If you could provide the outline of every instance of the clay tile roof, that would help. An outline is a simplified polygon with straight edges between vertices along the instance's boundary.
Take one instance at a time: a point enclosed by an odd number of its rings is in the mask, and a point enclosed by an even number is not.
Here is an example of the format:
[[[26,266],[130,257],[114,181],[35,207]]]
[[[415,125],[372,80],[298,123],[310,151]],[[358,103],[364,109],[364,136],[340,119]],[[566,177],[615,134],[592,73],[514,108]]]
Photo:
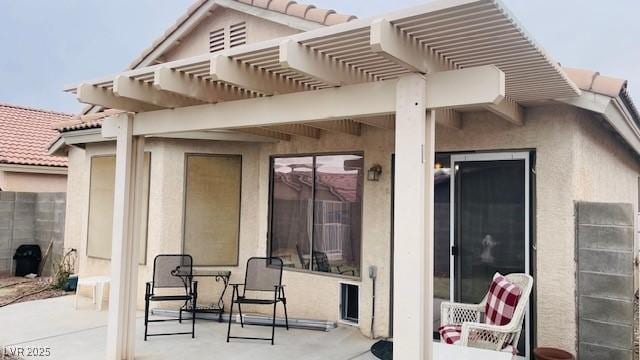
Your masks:
[[[55,123],[71,119],[73,115],[49,111],[5,104],[0,104],[0,163],[9,164],[67,167],[67,157],[51,156],[47,154],[47,148],[53,138],[57,137],[57,132],[51,127]]]
[[[563,69],[567,75],[580,89],[593,92],[612,97],[616,97],[626,90],[627,84],[627,80],[606,76],[600,75],[600,73],[595,71],[583,69],[567,68],[563,68]]]
[[[125,111],[113,109],[107,109],[100,112],[81,115],[76,115],[68,119],[56,122],[51,125],[51,128],[56,130],[59,132],[63,132],[95,128],[100,128],[104,118],[120,113]]]
[[[324,24],[329,14],[336,14],[335,10],[328,9],[314,8],[308,11],[305,17],[308,21],[309,20],[319,23]]]
[[[629,111],[636,122],[640,127],[640,112],[632,100],[628,90],[628,84],[627,80],[606,76],[602,75],[598,72],[590,70],[570,68],[565,68],[562,69],[572,81],[582,90],[588,91],[615,98],[620,98]]]

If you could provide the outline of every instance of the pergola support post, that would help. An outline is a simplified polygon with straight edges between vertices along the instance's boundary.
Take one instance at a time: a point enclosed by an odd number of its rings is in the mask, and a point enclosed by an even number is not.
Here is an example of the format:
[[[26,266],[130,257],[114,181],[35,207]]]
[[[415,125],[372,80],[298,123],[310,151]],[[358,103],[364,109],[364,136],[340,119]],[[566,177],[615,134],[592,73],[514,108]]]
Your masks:
[[[107,360],[127,360],[134,359],[135,349],[135,330],[139,251],[137,234],[140,234],[139,228],[142,198],[142,184],[144,161],[144,147],[145,141],[143,136],[133,136],[133,114],[123,114],[115,118],[113,123],[116,134],[116,168],[115,181],[111,273],[111,282],[109,304],[107,339]]]
[[[426,112],[427,88],[425,78],[417,74],[402,77],[397,84],[396,99],[395,178],[396,184],[394,218],[394,322],[393,326],[394,344],[393,356],[397,359],[414,360],[432,360],[433,302],[433,165],[435,154],[435,111]]]

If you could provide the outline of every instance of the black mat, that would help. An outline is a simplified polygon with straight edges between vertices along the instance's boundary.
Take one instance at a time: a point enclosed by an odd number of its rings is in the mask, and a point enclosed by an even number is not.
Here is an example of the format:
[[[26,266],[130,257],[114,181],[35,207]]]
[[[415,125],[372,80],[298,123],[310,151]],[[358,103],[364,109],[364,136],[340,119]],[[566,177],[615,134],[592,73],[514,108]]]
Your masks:
[[[384,360],[393,360],[393,344],[391,341],[381,340],[376,343],[372,345],[371,350],[372,354],[378,358]]]

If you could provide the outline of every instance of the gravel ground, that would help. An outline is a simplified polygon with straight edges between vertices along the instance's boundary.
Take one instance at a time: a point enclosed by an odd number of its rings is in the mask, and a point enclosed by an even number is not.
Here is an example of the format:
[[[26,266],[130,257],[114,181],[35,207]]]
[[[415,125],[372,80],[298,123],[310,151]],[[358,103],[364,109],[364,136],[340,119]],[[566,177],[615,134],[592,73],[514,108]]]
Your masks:
[[[9,304],[28,301],[48,298],[62,296],[66,294],[64,291],[51,288],[51,278],[40,278],[32,279],[17,277],[2,277],[0,280],[0,308]]]

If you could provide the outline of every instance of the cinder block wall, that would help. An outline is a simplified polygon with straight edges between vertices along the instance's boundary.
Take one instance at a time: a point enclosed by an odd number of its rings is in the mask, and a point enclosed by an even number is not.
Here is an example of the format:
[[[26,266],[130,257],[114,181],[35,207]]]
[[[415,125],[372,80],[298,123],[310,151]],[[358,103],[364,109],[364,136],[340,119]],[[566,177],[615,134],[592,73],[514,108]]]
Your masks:
[[[634,269],[633,260],[634,238],[634,212],[631,204],[600,203],[578,202],[576,206],[577,218],[578,306],[579,327],[578,332],[578,351],[580,360],[601,359],[633,359],[633,343]]]
[[[0,192],[0,274],[10,274],[14,272],[14,267],[12,258],[18,246],[25,244],[37,244],[42,248],[43,256],[50,241],[53,240],[52,259],[60,258],[63,251],[66,194],[60,193]],[[49,276],[52,268],[50,262],[44,270],[44,274]]]

